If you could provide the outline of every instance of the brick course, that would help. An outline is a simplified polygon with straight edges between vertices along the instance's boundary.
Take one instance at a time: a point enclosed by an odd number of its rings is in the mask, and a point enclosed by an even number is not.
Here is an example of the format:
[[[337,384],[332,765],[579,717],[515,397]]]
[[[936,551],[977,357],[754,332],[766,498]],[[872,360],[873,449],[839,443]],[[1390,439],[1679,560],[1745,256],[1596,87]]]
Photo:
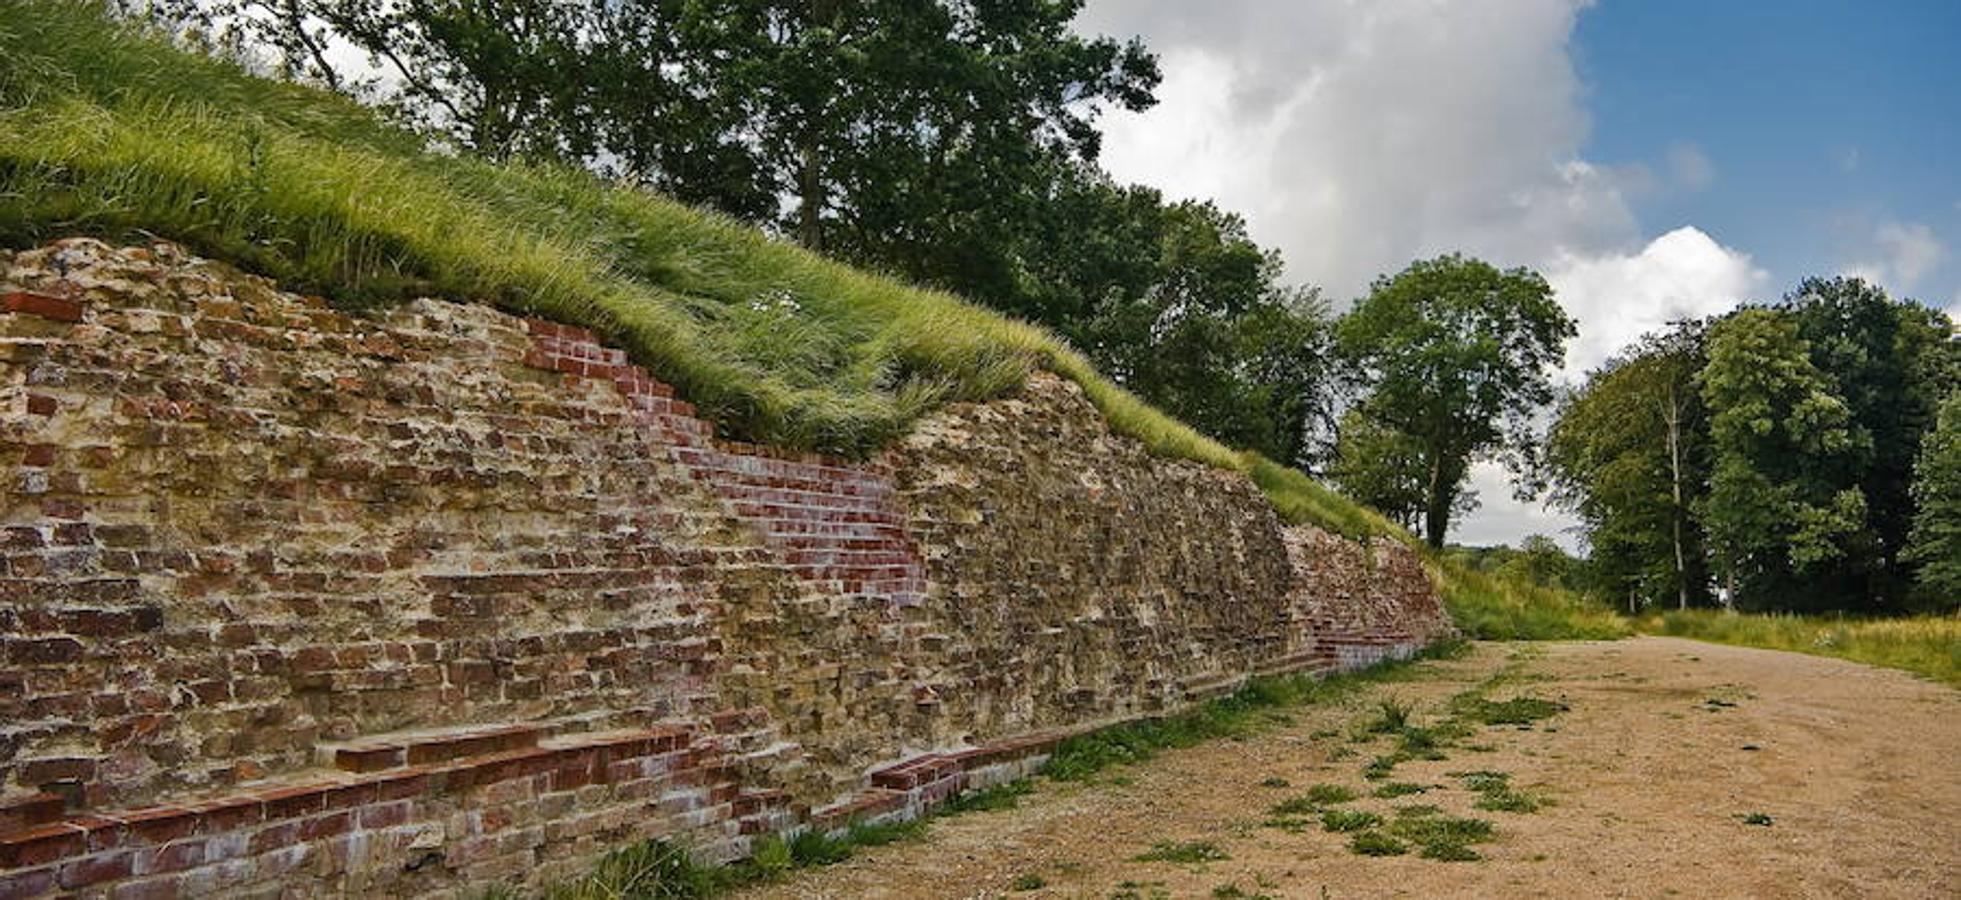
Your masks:
[[[1109,431],[1073,384],[1037,374],[1018,398],[945,410],[874,461],[838,460],[728,442],[670,389],[587,330],[428,299],[374,317],[354,316],[164,245],[123,248],[74,239],[0,258],[0,452],[8,471],[0,527],[0,898],[66,892],[106,895],[417,894],[573,875],[610,847],[656,835],[681,839],[712,860],[741,857],[756,834],[918,813],[954,793],[1026,774],[1067,734],[1228,692],[1252,672],[1335,669],[1407,652],[1449,627],[1415,558],[1400,546],[1363,547],[1311,529],[1283,527],[1245,478],[1155,456]]]

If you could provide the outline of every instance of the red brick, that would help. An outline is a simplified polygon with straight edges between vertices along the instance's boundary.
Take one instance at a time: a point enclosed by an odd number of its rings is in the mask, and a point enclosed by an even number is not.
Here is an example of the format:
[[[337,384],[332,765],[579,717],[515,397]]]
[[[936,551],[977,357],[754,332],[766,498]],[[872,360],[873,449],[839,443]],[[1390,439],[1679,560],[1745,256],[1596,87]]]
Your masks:
[[[56,794],[43,792],[0,801],[0,835],[52,822],[62,817],[66,806],[64,799]]]
[[[123,850],[113,850],[65,862],[59,868],[59,880],[62,887],[69,889],[76,889],[104,882],[130,877],[133,873],[133,853]]]
[[[54,893],[57,887],[57,869],[52,866],[38,869],[13,871],[0,871],[0,898],[27,898],[38,897]]]
[[[54,862],[87,852],[86,831],[67,823],[52,823],[0,835],[0,870],[32,867]]]
[[[0,295],[0,303],[8,312],[30,314],[58,321],[71,323],[80,322],[84,316],[84,307],[77,302],[42,294],[16,291]]]

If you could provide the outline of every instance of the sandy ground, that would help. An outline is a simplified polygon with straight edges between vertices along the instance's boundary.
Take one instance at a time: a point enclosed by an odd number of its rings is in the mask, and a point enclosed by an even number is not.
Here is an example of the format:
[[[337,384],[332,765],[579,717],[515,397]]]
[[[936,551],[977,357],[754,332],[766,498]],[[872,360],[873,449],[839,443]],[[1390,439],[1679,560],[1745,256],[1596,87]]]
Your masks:
[[[1645,636],[1615,643],[1480,645],[1466,658],[1425,664],[1409,680],[1380,684],[1343,705],[1300,709],[1291,724],[1244,740],[1220,740],[1105,773],[1090,786],[1044,783],[1015,810],[977,813],[937,821],[924,839],[866,851],[846,862],[746,893],[747,897],[1424,897],[1961,897],[1961,693],[1896,672],[1815,657]],[[1360,766],[1389,742],[1353,743],[1348,734],[1385,696],[1416,704],[1421,722],[1440,716],[1447,698],[1501,671],[1510,676],[1488,694],[1495,700],[1523,694],[1563,701],[1571,709],[1534,727],[1493,726],[1459,742],[1446,760],[1402,763],[1392,778],[1444,787],[1393,800],[1366,798],[1344,806],[1392,815],[1395,807],[1424,802],[1495,822],[1497,834],[1474,863],[1352,855],[1345,835],[1265,827],[1268,807],[1317,783],[1339,783],[1367,793]],[[1481,812],[1452,770],[1509,771],[1515,784],[1553,801],[1535,813]],[[1212,841],[1230,858],[1202,864],[1136,861],[1157,841]],[[1769,827],[1746,825],[1740,817],[1757,811],[1773,817]],[[1290,788],[1261,786],[1271,776],[1289,780]]]

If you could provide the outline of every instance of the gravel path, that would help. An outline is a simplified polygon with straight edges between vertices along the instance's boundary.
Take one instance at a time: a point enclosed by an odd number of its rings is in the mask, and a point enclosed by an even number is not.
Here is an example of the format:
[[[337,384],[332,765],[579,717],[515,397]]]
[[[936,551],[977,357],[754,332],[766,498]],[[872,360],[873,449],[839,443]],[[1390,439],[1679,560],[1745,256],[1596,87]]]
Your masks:
[[[1961,693],[1892,671],[1824,658],[1644,636],[1614,643],[1481,644],[1465,658],[1424,664],[1408,680],[1379,684],[1343,704],[1295,710],[1292,723],[1249,738],[1171,752],[1141,766],[1108,770],[1092,785],[1044,784],[1012,811],[970,814],[936,822],[924,839],[867,851],[841,864],[747,892],[745,897],[1211,897],[1542,896],[1961,897]],[[1347,786],[1363,797],[1331,808],[1365,810],[1395,821],[1397,808],[1423,804],[1493,823],[1494,838],[1474,846],[1482,860],[1446,863],[1416,856],[1364,857],[1349,852],[1350,835],[1270,826],[1268,808],[1319,783]],[[1561,701],[1569,709],[1533,726],[1483,726],[1445,749],[1448,759],[1401,762],[1389,779],[1425,785],[1425,793],[1388,799],[1372,798],[1362,764],[1394,747],[1392,738],[1350,739],[1386,697],[1416,707],[1415,722],[1430,724],[1447,715],[1449,697],[1481,686],[1492,701],[1523,695]],[[1459,771],[1507,772],[1515,789],[1550,802],[1532,813],[1478,811]],[[1165,842],[1210,842],[1227,858],[1207,862],[1138,861],[1136,857]],[[1745,823],[1756,812],[1769,817],[1768,826]]]

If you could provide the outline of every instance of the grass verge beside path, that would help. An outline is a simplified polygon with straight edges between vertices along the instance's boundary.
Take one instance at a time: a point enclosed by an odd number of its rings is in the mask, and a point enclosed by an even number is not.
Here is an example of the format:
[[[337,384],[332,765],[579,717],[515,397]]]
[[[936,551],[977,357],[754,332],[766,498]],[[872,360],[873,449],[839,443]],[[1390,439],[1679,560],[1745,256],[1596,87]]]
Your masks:
[[[1709,610],[1670,611],[1641,619],[1636,625],[1642,633],[1682,637],[1727,644],[1828,656],[1910,672],[1961,689],[1961,617],[1949,616],[1900,619],[1862,619],[1774,614],[1740,614]]]

